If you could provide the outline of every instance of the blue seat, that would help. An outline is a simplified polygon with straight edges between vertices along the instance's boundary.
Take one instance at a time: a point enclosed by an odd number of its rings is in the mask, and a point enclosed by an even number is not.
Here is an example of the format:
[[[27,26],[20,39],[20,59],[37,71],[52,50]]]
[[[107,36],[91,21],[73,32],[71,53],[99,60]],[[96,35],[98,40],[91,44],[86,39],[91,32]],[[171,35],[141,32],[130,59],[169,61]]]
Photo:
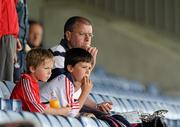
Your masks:
[[[84,127],[99,127],[96,121],[91,118],[85,117],[80,117],[80,120],[83,126]]]
[[[95,94],[91,94],[92,98],[97,102],[95,103],[99,103],[104,102],[104,101],[101,95]]]
[[[96,121],[99,127],[110,127],[110,125],[104,121],[99,119],[93,118],[95,122]]]
[[[24,112],[20,112],[20,113],[24,119],[24,120],[32,122],[35,126],[36,127],[42,127],[41,122],[36,116],[34,113],[23,111]]]
[[[179,127],[178,124],[177,120],[166,119],[167,126],[170,127]]]
[[[177,127],[180,127],[180,119],[177,119]]]
[[[46,114],[35,113],[35,114],[41,123],[42,127],[52,127],[51,123],[50,122],[45,115]]]
[[[55,116],[51,115],[46,115],[46,116],[50,122],[52,126],[53,127],[63,127],[59,121]]]
[[[10,122],[10,118],[9,117],[4,111],[0,110],[0,123],[3,123]]]
[[[144,108],[144,104],[143,106],[138,100],[131,99],[128,99],[128,101],[132,106],[134,111],[147,112],[145,106]]]
[[[128,111],[126,107],[120,98],[116,98],[116,99],[118,102],[121,108],[122,112],[127,112]]]
[[[69,122],[71,126],[72,127],[83,127],[83,126],[79,120],[75,118],[71,117],[67,117],[67,119]]]
[[[147,110],[145,106],[143,105],[141,100],[134,100],[134,102],[136,102],[139,107],[139,111],[146,112],[147,112]]]
[[[93,97],[93,93],[90,93],[89,96],[89,98],[93,100],[94,102],[95,100]]]
[[[71,125],[67,120],[65,117],[61,116],[56,116],[56,117],[59,121],[63,127],[71,127]]]
[[[141,101],[145,108],[146,108],[147,112],[148,113],[152,114],[155,110],[153,109],[150,102],[146,101]]]
[[[11,122],[22,121],[23,119],[22,115],[18,112],[10,111],[5,111],[5,112],[8,116],[10,118]]]
[[[125,105],[126,110],[129,112],[130,111],[134,111],[133,107],[132,106],[128,101],[128,100],[124,98],[120,98],[118,99],[122,101],[121,102]]]
[[[10,97],[11,92],[9,90],[3,82],[0,82],[0,97],[5,99],[9,99]]]
[[[11,81],[3,81],[6,86],[8,89],[10,93],[11,94],[14,87],[15,87],[15,83]]]

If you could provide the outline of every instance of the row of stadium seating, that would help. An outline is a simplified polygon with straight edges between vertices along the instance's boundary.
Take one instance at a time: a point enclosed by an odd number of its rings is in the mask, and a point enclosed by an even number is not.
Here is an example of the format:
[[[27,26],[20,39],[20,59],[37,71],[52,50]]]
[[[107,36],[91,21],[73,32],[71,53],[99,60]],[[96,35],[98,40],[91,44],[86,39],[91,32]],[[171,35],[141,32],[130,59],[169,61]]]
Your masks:
[[[27,122],[32,122],[35,126],[36,127],[109,127],[109,125],[103,121],[98,119],[94,119],[85,117],[76,118],[70,117],[56,116],[43,114],[37,113],[33,113],[22,111],[24,112],[20,112],[6,111],[0,110],[0,127],[2,123],[17,122],[22,122],[20,121]]]
[[[140,83],[138,82],[130,81],[114,76],[110,76],[104,73],[100,74],[94,73],[91,77],[93,81],[94,85],[94,87],[91,94],[90,95],[92,99],[99,103],[103,101],[109,101],[113,102],[113,107],[112,111],[115,112],[123,112],[138,111],[146,113],[152,113],[157,110],[162,109],[166,109],[169,111],[166,115],[167,121],[169,127],[179,127],[180,125],[180,101],[177,99],[172,98],[160,95],[153,95],[149,93],[146,92],[144,86]],[[13,119],[13,121],[22,120],[30,120],[27,118],[30,118],[36,121],[35,124],[39,123],[38,127],[39,126],[46,127],[57,126],[59,123],[62,126],[62,124],[70,124],[68,125],[63,125],[67,127],[77,125],[75,126],[84,127],[93,126],[102,127],[102,123],[104,127],[109,126],[104,122],[100,120],[96,119],[92,119],[84,117],[79,118],[81,119],[71,118],[67,117],[67,118],[59,116],[46,115],[37,113],[21,112],[21,113],[9,111],[1,111],[0,116],[0,123],[8,122],[8,120]],[[0,98],[9,98],[11,92],[15,84],[12,83],[8,81],[4,81],[6,82],[0,82]],[[42,122],[42,119],[46,119],[46,122]],[[47,122],[50,124],[43,124]],[[15,117],[12,117],[14,113]],[[15,119],[17,118],[22,118],[20,119]],[[24,116],[28,116],[29,117],[24,117]],[[53,121],[55,122],[51,122],[51,120]]]

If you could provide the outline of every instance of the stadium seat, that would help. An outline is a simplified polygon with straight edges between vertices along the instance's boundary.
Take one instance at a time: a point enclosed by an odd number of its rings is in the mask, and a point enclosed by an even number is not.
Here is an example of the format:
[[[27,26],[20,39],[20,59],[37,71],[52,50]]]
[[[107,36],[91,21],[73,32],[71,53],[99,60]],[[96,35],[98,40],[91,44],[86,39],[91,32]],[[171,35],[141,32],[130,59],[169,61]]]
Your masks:
[[[0,123],[3,123],[10,122],[10,119],[6,112],[5,112],[1,110],[0,111]]]
[[[91,97],[98,103],[104,102],[104,101],[101,95],[95,94],[91,94]]]
[[[84,127],[99,127],[99,126],[96,121],[91,118],[85,117],[81,117],[79,118],[83,126]]]
[[[0,97],[5,99],[9,99],[11,93],[4,83],[0,81]]]
[[[131,111],[135,111],[134,110],[132,106],[127,100],[128,99],[123,98],[119,98],[120,101],[121,99],[121,102],[125,105],[127,112]]]
[[[40,120],[38,119],[34,113],[23,111],[24,112],[20,112],[20,113],[24,119],[24,120],[32,122],[35,126],[36,127],[42,127]]]
[[[61,116],[56,116],[56,117],[59,121],[63,127],[71,127],[71,123],[70,125],[69,121],[67,121],[67,120],[65,117]]]
[[[50,122],[52,127],[63,127],[59,121],[55,116],[51,115],[46,115],[46,116]]]
[[[15,86],[14,82],[10,81],[3,81],[6,86],[8,89],[11,94],[12,92],[12,91]]]
[[[52,127],[51,123],[50,122],[44,114],[39,113],[35,113],[36,117],[38,118],[41,123],[42,127]]]
[[[69,122],[71,126],[72,127],[83,127],[83,126],[79,120],[75,118],[71,117],[67,117],[67,119]]]
[[[19,113],[12,111],[5,111],[5,112],[8,116],[11,121],[11,122],[22,121],[23,119],[23,118],[20,113]]]
[[[99,119],[93,118],[91,119],[94,119],[96,121],[99,127],[110,127],[110,125],[104,121]]]
[[[117,98],[116,99],[121,107],[122,112],[127,112],[127,109],[121,99]]]

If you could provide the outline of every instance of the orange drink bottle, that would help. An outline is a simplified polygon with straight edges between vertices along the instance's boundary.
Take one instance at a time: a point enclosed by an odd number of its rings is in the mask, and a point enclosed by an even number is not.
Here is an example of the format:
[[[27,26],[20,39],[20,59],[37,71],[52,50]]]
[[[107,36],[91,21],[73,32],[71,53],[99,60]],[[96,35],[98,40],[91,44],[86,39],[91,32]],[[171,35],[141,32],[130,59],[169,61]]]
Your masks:
[[[55,91],[52,91],[50,101],[49,100],[50,104],[50,107],[53,108],[60,108],[60,105],[58,97],[56,95]]]

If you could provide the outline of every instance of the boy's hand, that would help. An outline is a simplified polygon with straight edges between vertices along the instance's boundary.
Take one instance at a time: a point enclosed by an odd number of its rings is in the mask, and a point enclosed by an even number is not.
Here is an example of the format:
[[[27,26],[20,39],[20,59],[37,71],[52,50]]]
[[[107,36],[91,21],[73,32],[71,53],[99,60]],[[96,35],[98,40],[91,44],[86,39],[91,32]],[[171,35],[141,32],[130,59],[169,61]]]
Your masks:
[[[82,79],[81,83],[82,81],[82,86],[81,87],[82,91],[85,91],[90,92],[92,88],[93,84],[92,86],[92,81],[86,76]]]
[[[17,37],[16,41],[17,45],[16,52],[18,52],[22,50],[22,46],[20,41]]]
[[[61,107],[60,110],[63,116],[66,116],[71,112],[72,108],[68,106],[69,107]]]

